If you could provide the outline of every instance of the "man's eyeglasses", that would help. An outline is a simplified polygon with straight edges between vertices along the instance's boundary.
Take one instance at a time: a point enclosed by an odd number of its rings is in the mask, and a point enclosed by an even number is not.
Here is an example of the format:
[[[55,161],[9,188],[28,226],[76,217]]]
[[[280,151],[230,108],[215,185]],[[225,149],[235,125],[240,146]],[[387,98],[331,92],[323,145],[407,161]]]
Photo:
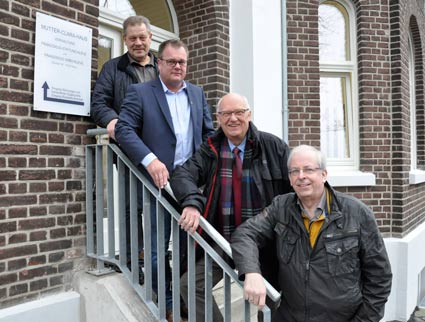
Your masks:
[[[322,170],[322,169],[318,167],[316,168],[312,168],[294,169],[290,169],[288,172],[291,177],[298,177],[301,173],[302,172],[306,175],[310,175],[314,174],[317,170]]]
[[[229,119],[233,114],[238,118],[242,117],[249,109],[247,108],[245,109],[239,109],[231,111],[221,111],[217,112],[217,114],[226,119]]]
[[[187,61],[185,60],[180,60],[166,59],[158,58],[163,61],[170,67],[175,67],[178,63],[181,67],[185,67],[187,65]]]

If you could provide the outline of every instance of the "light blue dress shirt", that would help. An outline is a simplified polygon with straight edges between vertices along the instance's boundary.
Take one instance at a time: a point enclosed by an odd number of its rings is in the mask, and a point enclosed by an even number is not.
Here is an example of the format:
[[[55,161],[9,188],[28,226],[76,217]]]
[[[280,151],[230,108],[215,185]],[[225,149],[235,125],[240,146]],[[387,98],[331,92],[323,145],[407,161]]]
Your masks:
[[[191,115],[189,102],[186,90],[187,85],[184,81],[182,88],[175,92],[170,91],[160,78],[167,101],[172,119],[176,141],[176,145],[174,163],[174,168],[178,165],[183,164],[193,153],[193,127],[191,121]],[[156,157],[153,153],[149,153],[142,161],[142,163],[146,168]]]
[[[243,163],[244,154],[246,143],[246,136],[243,141],[237,146],[240,152],[239,151],[239,155]],[[228,140],[228,144],[231,152],[233,152],[233,150],[236,146]]]

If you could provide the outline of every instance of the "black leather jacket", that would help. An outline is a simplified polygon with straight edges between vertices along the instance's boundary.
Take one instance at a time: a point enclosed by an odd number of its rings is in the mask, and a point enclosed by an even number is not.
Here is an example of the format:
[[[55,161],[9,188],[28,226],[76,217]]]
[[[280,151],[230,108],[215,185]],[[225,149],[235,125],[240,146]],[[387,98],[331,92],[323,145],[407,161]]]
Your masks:
[[[219,172],[220,158],[219,153],[224,134],[222,130],[218,129],[215,134],[202,144],[200,148],[186,163],[176,168],[171,177],[171,187],[177,199],[183,207],[190,206],[196,207],[200,212],[214,227],[218,227],[220,200],[220,188],[221,182]],[[263,207],[269,205],[275,195],[283,194],[292,191],[289,181],[287,169],[287,159],[289,155],[289,147],[279,138],[269,133],[258,131],[254,125],[250,122],[247,138],[253,142],[253,155],[251,173],[261,197]],[[274,287],[278,289],[277,274],[277,262],[273,252],[268,247],[266,252],[262,253],[261,261],[265,277]],[[201,193],[199,186],[203,188]]]
[[[118,118],[121,106],[129,85],[138,83],[137,77],[130,65],[130,61],[127,52],[124,55],[111,59],[104,64],[94,87],[91,102],[91,117],[98,126],[105,128],[111,120]],[[150,53],[154,60],[154,65],[157,71],[157,60],[155,56]]]
[[[270,240],[275,240],[279,265],[279,280],[282,291],[281,304],[273,321],[297,322],[347,322],[351,321],[362,322],[379,322],[384,314],[384,308],[391,289],[392,274],[384,243],[379,231],[372,211],[364,204],[355,198],[335,191],[326,182],[326,186],[332,193],[331,212],[328,216],[317,238],[315,246],[311,248],[308,235],[301,217],[296,195],[293,193],[275,198],[270,206],[257,216],[246,221],[233,233],[231,245],[235,264],[241,277],[246,273],[253,272],[261,273],[258,261],[258,247]]]
[[[219,128],[215,134],[202,144],[198,152],[193,155],[185,164],[176,168],[171,178],[171,187],[177,199],[183,207],[190,206],[196,207],[210,223],[215,224],[217,218],[220,194],[219,164],[221,163],[219,153],[220,149],[220,145],[224,137],[223,131]],[[253,156],[251,172],[253,178],[261,197],[263,208],[270,203],[274,196],[292,191],[289,181],[287,169],[287,159],[289,155],[289,148],[281,139],[269,133],[258,131],[254,125],[250,122],[247,138],[253,141]],[[203,192],[200,191],[199,187],[203,187]]]

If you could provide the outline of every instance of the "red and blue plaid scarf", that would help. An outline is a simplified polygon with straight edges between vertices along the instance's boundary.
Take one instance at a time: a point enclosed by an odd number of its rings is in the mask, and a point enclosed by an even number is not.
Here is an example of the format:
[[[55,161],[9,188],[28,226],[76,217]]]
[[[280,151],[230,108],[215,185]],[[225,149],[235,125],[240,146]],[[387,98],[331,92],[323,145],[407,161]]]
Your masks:
[[[224,138],[220,150],[221,166],[220,170],[221,184],[221,196],[220,194],[221,210],[220,223],[222,235],[229,241],[231,236],[235,229],[235,221],[232,191],[232,175],[233,155],[228,144],[227,138]],[[247,140],[245,148],[242,169],[242,185],[241,216],[242,222],[247,219],[259,213],[262,209],[262,203],[256,186],[253,179],[250,174],[253,152],[251,140]]]

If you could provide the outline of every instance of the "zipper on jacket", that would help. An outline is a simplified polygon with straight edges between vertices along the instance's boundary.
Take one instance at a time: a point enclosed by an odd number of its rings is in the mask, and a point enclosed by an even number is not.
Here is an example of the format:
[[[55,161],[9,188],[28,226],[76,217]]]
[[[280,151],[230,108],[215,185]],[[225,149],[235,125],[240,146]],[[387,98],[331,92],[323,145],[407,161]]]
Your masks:
[[[306,263],[305,264],[305,321],[308,321],[309,317],[309,303],[308,298],[309,296],[308,292],[309,288],[309,282],[310,264],[310,258],[308,258]]]
[[[354,236],[358,236],[359,232],[359,230],[357,229],[351,229],[346,231],[335,233],[329,233],[324,235],[323,238],[326,239],[330,239],[335,240],[347,237]]]

